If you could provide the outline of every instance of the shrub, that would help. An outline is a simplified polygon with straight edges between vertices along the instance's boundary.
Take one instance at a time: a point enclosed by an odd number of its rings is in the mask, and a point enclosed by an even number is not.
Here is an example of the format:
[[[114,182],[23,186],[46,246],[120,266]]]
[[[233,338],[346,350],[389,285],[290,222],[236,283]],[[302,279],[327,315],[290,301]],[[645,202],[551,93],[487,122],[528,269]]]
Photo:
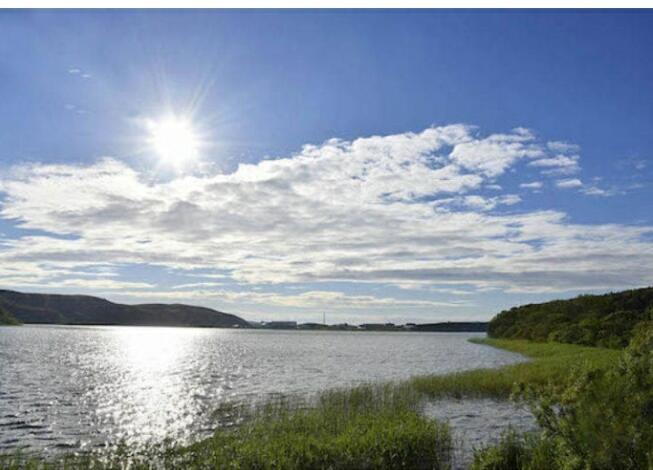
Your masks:
[[[653,470],[653,322],[639,324],[630,345],[624,352],[616,365],[607,369],[588,367],[578,369],[572,382],[561,390],[552,386],[543,389],[530,386],[520,392],[520,396],[529,400],[542,431],[537,438],[529,439],[507,434],[496,446],[484,449],[476,455],[475,469],[507,469],[519,468],[537,470],[542,468],[572,470]]]

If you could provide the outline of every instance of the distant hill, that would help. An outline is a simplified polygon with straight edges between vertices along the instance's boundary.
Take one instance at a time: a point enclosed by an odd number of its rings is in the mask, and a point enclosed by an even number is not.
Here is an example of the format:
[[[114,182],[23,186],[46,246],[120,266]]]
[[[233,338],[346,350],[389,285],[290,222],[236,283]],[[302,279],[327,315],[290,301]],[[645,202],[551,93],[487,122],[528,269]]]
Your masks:
[[[637,324],[644,321],[653,320],[653,287],[639,289],[601,295],[584,295],[568,300],[558,300],[546,303],[525,305],[501,312],[490,322],[488,332],[491,337],[528,339],[538,341],[551,341],[616,348],[625,347],[631,338],[633,329]]]
[[[182,326],[213,327],[249,327],[248,323],[240,317],[208,308],[178,304],[152,304],[130,305],[114,303],[104,299],[92,296],[25,293],[7,290],[0,290],[0,307],[21,322],[26,323],[86,324],[99,325]]]
[[[14,317],[5,310],[1,308],[0,309],[0,325],[17,325],[21,323]]]
[[[418,324],[414,326],[414,331],[449,332],[485,332],[488,328],[488,322],[439,322],[441,323]]]

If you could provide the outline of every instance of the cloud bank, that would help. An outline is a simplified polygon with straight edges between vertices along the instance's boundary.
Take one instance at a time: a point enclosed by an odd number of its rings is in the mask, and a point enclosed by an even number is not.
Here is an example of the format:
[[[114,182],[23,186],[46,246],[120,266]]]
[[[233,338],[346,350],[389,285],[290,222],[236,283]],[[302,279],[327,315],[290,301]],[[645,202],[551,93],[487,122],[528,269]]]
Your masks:
[[[306,292],[282,298],[284,294],[247,294],[249,300],[276,305],[380,307],[394,299],[321,291],[307,286],[327,282],[413,286],[417,292],[428,286],[448,286],[480,291],[495,289],[508,293],[606,289],[653,284],[651,227],[610,224],[576,224],[556,208],[528,211],[521,208],[522,196],[502,190],[505,176],[535,171],[540,178],[553,178],[551,188],[600,195],[601,189],[584,187],[580,179],[569,176],[580,171],[579,147],[569,143],[540,141],[531,131],[519,128],[504,134],[481,135],[475,127],[453,124],[413,133],[367,137],[348,141],[333,139],[319,145],[308,145],[295,155],[239,166],[233,173],[186,175],[160,182],[116,159],[103,159],[92,165],[30,165],[18,167],[0,179],[0,190],[3,195],[0,217],[24,231],[0,240],[0,283],[6,286],[49,285],[64,280],[71,285],[96,284],[132,292],[127,279],[99,280],[87,274],[93,270],[142,265],[158,267],[179,273],[213,273],[241,286],[306,284]],[[159,292],[159,297],[207,298],[215,294],[238,303],[238,295],[222,288],[211,290],[182,287],[183,294]],[[135,296],[152,296],[151,282],[132,281]],[[514,186],[539,190],[545,185],[529,176]],[[398,307],[409,308],[422,300],[395,300]]]

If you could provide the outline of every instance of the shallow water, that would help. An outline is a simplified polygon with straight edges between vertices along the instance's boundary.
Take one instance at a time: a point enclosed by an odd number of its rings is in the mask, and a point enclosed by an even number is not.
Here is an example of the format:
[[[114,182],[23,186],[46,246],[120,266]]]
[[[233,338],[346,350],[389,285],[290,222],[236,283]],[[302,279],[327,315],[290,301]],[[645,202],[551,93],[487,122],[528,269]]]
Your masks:
[[[208,433],[217,425],[209,416],[222,402],[259,400],[276,393],[314,393],[325,389],[364,382],[403,379],[415,375],[444,373],[481,367],[496,367],[523,360],[518,354],[470,343],[466,339],[480,334],[444,333],[352,332],[244,330],[186,328],[39,326],[0,327],[0,450],[24,447],[30,450],[53,451],[93,448],[123,440],[132,445],[167,439],[186,441]]]
[[[455,445],[455,468],[467,468],[473,458],[473,451],[497,442],[503,433],[511,429],[521,433],[537,430],[537,424],[535,418],[526,405],[513,402],[490,399],[444,399],[425,404],[424,415],[449,423],[452,431]]]

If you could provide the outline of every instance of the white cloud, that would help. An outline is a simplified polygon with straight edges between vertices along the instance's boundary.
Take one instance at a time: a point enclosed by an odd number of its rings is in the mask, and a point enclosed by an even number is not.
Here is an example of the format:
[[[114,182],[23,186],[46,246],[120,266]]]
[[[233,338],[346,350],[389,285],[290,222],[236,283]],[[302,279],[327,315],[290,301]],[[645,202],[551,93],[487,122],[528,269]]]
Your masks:
[[[3,287],[24,288],[59,288],[63,289],[70,288],[75,288],[89,290],[107,289],[112,290],[137,289],[150,289],[156,286],[150,283],[140,282],[119,281],[112,279],[104,279],[100,278],[92,279],[74,278],[58,279],[50,271],[47,276],[41,280],[32,278],[25,276],[4,276],[1,278]]]
[[[84,79],[89,79],[93,76],[89,73],[84,71],[80,68],[76,67],[73,67],[68,69],[68,74],[78,76]]]
[[[583,183],[578,179],[576,178],[572,178],[574,179],[565,179],[556,181],[556,185],[557,187],[566,189],[571,188],[575,188],[582,187]]]
[[[173,286],[173,289],[181,289],[198,288],[221,287],[225,285],[225,282],[197,282],[193,283],[188,283],[180,284]]]
[[[482,175],[489,178],[501,175],[519,159],[542,157],[546,154],[540,145],[534,144],[532,135],[527,133],[520,129],[520,132],[506,135],[493,135],[483,139],[476,139],[458,144],[451,153],[450,160],[465,169]]]
[[[450,198],[445,198],[435,201],[435,205],[445,208],[452,208],[456,209],[461,207],[465,207],[480,211],[488,211],[494,209],[499,206],[504,205],[508,206],[517,204],[522,201],[518,195],[510,194],[505,195],[492,197],[485,197],[478,195],[472,195]]]
[[[538,159],[530,162],[529,166],[545,168],[541,173],[548,175],[568,175],[576,173],[580,171],[579,161],[580,157],[577,155],[556,155],[558,156]]]
[[[648,163],[649,163],[646,159],[638,158],[634,156],[618,159],[615,163],[616,167],[622,170],[636,170],[636,172],[640,172],[644,170],[649,166]]]
[[[104,159],[92,165],[26,165],[0,178],[0,189],[4,194],[0,215],[21,228],[37,230],[36,234],[0,239],[0,281],[23,279],[47,286],[59,280],[83,278],[73,273],[94,266],[146,265],[175,271],[176,275],[205,273],[185,285],[197,295],[276,305],[357,305],[373,308],[392,303],[394,308],[434,308],[434,304],[372,296],[342,299],[341,294],[305,293],[294,296],[256,292],[210,291],[222,282],[266,285],[331,282],[433,286],[439,288],[466,284],[469,290],[501,289],[507,292],[557,292],[578,289],[614,288],[652,283],[653,245],[646,236],[653,229],[615,224],[575,224],[561,211],[519,211],[520,197],[512,194],[483,195],[484,188],[498,184],[503,174],[524,162],[543,168],[557,168],[541,162],[560,157],[523,128],[510,133],[481,137],[470,126],[454,125],[427,129],[423,132],[362,138],[351,141],[331,140],[319,146],[305,146],[297,155],[240,166],[233,173],[188,175],[160,182],[116,160]],[[558,180],[558,187],[581,188],[579,179]],[[131,288],[142,297],[148,294],[139,287]],[[213,277],[220,281],[210,285],[200,284]],[[169,295],[192,295],[172,290]],[[148,289],[161,296],[161,289]]]
[[[613,188],[608,189],[604,189],[594,185],[590,186],[583,187],[582,192],[587,195],[594,196],[606,197],[610,197],[619,194],[617,190]]]
[[[566,154],[567,153],[578,153],[580,150],[580,146],[566,142],[556,141],[552,141],[547,143],[547,148],[553,152]]]
[[[255,292],[251,291],[241,292],[222,290],[199,289],[199,290],[140,291],[123,291],[120,295],[142,298],[189,300],[214,298],[224,302],[239,306],[251,304],[260,304],[291,308],[306,308],[335,310],[342,309],[376,308],[406,308],[431,309],[439,307],[448,307],[457,308],[471,305],[467,302],[460,301],[448,302],[442,302],[427,300],[406,300],[389,297],[378,297],[367,295],[349,295],[341,292],[316,290],[308,291],[297,294],[285,294],[266,292]]]
[[[556,186],[565,189],[577,189],[583,194],[591,196],[610,197],[619,194],[619,191],[615,188],[604,189],[595,184],[585,184],[580,180],[576,178],[572,178],[570,179],[556,180]],[[592,178],[595,182],[599,182],[602,179],[599,177]]]
[[[532,182],[526,183],[522,183],[518,186],[521,188],[530,189],[539,189],[543,187],[543,183],[539,181],[536,181]]]

